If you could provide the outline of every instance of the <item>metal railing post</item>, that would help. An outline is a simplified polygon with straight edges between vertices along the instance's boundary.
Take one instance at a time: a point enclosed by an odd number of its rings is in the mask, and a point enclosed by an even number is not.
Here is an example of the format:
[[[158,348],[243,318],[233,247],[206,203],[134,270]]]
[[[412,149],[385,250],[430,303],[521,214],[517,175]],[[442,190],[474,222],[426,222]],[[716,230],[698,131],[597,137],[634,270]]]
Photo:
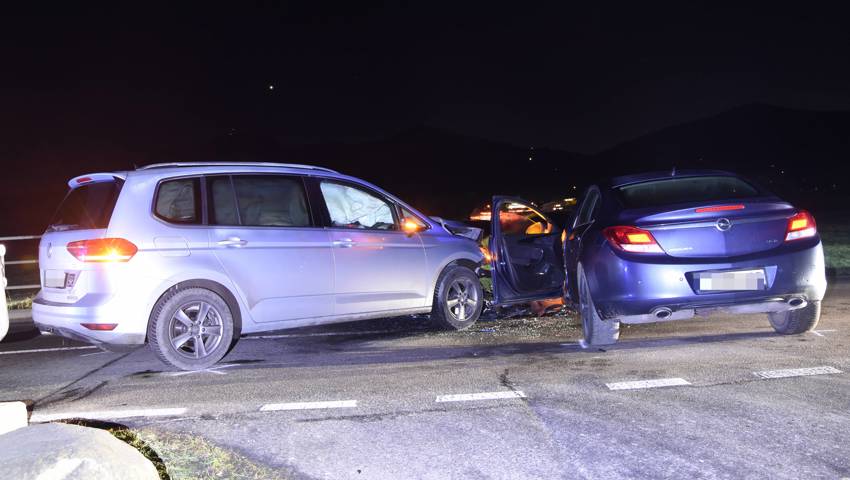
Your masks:
[[[5,245],[0,244],[0,286],[2,286],[2,309],[0,309],[0,341],[4,338],[8,331],[9,327],[9,318],[6,297],[6,292],[7,280],[5,274],[5,259],[6,249]]]

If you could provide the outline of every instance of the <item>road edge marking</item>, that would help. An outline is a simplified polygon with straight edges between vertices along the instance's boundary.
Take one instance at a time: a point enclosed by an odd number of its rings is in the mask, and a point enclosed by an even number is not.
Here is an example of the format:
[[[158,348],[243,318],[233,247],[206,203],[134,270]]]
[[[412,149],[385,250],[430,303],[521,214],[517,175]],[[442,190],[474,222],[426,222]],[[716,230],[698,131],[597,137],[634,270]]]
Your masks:
[[[789,369],[783,369],[753,372],[754,375],[763,379],[772,379],[819,375],[832,374],[839,374],[844,372],[842,371],[830,366],[821,366],[815,367]]]
[[[322,409],[345,408],[355,408],[359,405],[357,400],[343,400],[341,401],[327,401],[305,402],[276,403],[272,404],[265,404],[260,407],[259,411],[263,412],[270,411],[282,411],[303,410]]]
[[[33,413],[30,419],[30,423],[40,423],[78,418],[92,420],[108,420],[130,418],[143,417],[179,416],[187,413],[187,408],[179,407],[173,408],[143,409],[134,409],[107,411],[74,412],[54,413]]]
[[[612,391],[624,390],[643,389],[668,387],[679,386],[688,386],[692,385],[690,382],[682,378],[676,377],[668,378],[644,380],[628,381],[608,383],[605,384],[608,389]]]
[[[96,349],[100,347],[94,346],[80,346],[78,347],[66,347],[48,348],[38,349],[20,350],[4,351],[0,352],[0,355],[22,354],[59,351],[83,350],[84,349]]]
[[[510,391],[482,392],[476,393],[458,394],[440,395],[436,397],[435,401],[439,403],[448,402],[474,401],[503,399],[507,399],[528,398],[524,392],[517,390],[512,390]]]

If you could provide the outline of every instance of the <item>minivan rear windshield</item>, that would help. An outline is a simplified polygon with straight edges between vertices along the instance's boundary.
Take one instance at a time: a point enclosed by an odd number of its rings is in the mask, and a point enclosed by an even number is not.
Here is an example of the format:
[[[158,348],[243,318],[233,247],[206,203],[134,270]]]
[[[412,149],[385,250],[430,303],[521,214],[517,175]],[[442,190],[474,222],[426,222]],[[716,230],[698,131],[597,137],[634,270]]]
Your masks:
[[[107,227],[123,183],[121,179],[116,178],[111,181],[103,181],[82,185],[69,191],[59,206],[48,228],[49,231],[80,229],[102,229]]]
[[[650,181],[622,186],[615,188],[623,205],[627,208],[642,208],[673,204],[697,202],[709,202],[762,196],[764,194],[755,187],[737,177],[725,176],[701,176],[697,177],[681,177]]]

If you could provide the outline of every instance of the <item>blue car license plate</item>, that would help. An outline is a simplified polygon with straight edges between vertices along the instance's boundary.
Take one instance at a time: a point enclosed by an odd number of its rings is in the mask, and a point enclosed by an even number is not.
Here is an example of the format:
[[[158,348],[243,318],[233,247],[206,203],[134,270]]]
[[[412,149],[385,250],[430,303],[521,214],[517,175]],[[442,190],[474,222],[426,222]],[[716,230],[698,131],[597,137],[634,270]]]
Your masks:
[[[755,269],[753,270],[715,272],[697,272],[696,277],[700,291],[749,291],[764,290],[766,286],[764,269]]]

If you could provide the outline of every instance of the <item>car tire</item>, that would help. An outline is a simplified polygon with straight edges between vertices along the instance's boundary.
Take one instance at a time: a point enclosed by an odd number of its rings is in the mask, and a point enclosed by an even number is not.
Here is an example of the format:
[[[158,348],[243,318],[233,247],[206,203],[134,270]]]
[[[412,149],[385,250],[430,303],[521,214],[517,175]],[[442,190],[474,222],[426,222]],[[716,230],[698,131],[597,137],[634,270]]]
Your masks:
[[[619,337],[620,327],[620,322],[615,320],[603,320],[599,315],[593,302],[592,297],[586,275],[581,264],[578,264],[577,273],[579,296],[579,311],[581,318],[584,337],[583,346],[597,346],[610,345],[616,343]]]
[[[174,289],[165,294],[156,304],[148,328],[148,340],[152,349],[164,363],[182,370],[202,370],[211,367],[223,358],[231,348],[234,338],[233,317],[229,306],[223,298],[211,290],[194,288]]]
[[[454,330],[462,330],[470,327],[477,321],[482,311],[484,303],[484,294],[479,278],[470,268],[460,265],[454,265],[446,268],[441,274],[436,283],[433,304],[430,318],[433,325],[439,329]]]
[[[813,301],[808,303],[805,307],[789,311],[768,313],[768,317],[771,325],[777,333],[787,335],[803,333],[813,330],[819,322],[821,311],[821,301]]]

